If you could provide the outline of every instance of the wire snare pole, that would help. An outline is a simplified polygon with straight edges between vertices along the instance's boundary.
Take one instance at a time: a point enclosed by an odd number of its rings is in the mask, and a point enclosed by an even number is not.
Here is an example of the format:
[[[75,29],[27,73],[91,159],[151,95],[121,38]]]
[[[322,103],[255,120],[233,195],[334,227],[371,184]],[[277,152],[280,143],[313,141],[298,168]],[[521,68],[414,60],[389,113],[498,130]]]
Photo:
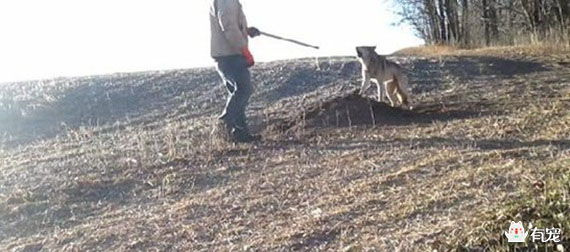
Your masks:
[[[289,42],[306,47],[312,48],[318,50],[319,50],[319,47],[305,43],[292,39],[284,38],[279,36],[264,32],[260,31],[260,34],[268,37]]]

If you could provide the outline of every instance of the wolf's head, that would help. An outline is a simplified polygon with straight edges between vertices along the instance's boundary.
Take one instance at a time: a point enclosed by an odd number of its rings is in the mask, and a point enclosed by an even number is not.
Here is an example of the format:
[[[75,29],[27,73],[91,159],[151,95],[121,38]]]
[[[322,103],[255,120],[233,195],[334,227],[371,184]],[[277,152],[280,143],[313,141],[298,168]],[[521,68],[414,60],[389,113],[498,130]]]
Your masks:
[[[362,63],[366,64],[370,62],[379,55],[375,52],[376,47],[374,46],[358,46],[360,47],[356,47],[357,56],[361,61]]]

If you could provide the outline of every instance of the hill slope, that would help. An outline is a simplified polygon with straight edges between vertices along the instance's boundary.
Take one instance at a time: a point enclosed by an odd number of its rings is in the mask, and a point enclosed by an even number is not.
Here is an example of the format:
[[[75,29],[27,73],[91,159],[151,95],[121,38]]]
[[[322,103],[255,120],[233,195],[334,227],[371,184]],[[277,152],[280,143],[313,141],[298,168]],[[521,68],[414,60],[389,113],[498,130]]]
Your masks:
[[[570,153],[570,71],[566,66],[570,59],[565,55],[534,57],[511,53],[499,55],[493,53],[450,55],[438,58],[395,57],[409,69],[417,110],[410,114],[385,114],[389,107],[350,95],[359,84],[360,65],[351,58],[335,58],[315,60],[307,59],[261,64],[252,69],[257,90],[249,110],[253,130],[262,133],[265,139],[262,143],[237,145],[223,143],[211,135],[216,115],[223,107],[225,93],[213,69],[200,69],[139,73],[0,85],[0,251],[190,251],[269,250],[422,251],[454,248],[458,245],[474,248],[491,244],[477,239],[465,239],[468,232],[479,236],[487,221],[507,222],[506,203],[529,193],[525,188],[549,184],[556,174],[568,172]],[[342,123],[318,123],[323,111],[337,116]],[[500,232],[490,238],[500,245],[505,243]],[[355,100],[360,104],[351,109],[346,102]],[[366,109],[367,103],[372,113],[354,113]],[[568,218],[561,222],[569,229]]]

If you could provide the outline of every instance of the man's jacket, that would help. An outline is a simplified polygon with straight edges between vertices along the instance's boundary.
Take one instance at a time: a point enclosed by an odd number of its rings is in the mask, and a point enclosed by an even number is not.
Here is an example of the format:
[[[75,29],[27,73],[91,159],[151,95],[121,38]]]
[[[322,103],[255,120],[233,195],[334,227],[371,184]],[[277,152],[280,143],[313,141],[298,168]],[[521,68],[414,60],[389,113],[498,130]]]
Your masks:
[[[247,22],[246,18],[239,0],[211,0],[210,14],[211,30],[211,56],[215,58],[220,57],[234,55],[241,55],[241,49],[248,45]]]

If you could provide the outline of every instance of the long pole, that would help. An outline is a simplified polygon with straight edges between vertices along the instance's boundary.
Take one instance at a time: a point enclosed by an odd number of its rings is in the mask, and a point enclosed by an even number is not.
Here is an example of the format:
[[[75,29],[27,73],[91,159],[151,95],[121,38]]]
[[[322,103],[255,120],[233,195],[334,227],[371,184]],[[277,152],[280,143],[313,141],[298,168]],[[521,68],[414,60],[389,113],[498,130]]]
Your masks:
[[[296,40],[285,38],[279,36],[264,32],[260,31],[260,34],[268,37],[289,42],[299,45],[311,48],[316,49],[318,50],[319,48],[320,47],[316,46],[301,42]]]

